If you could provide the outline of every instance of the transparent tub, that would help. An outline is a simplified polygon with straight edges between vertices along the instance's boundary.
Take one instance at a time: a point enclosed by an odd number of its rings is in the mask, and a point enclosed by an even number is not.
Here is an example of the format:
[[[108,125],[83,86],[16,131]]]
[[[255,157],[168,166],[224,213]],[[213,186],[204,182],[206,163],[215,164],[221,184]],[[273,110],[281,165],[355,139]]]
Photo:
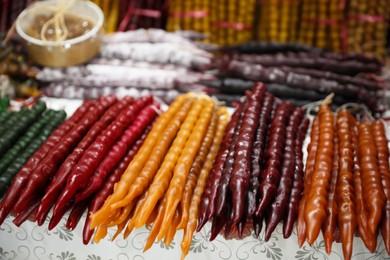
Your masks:
[[[16,22],[16,30],[20,37],[25,40],[27,52],[30,58],[38,64],[46,66],[62,67],[80,64],[86,62],[98,53],[101,45],[102,32],[102,28],[104,17],[101,9],[90,1],[76,1],[63,13],[65,28],[61,26],[61,32],[66,32],[68,37],[62,40],[56,39],[55,31],[60,27],[54,27],[54,23],[47,27],[42,39],[41,30],[44,24],[54,16],[58,10],[57,1],[42,1],[34,4],[23,11],[19,16]]]

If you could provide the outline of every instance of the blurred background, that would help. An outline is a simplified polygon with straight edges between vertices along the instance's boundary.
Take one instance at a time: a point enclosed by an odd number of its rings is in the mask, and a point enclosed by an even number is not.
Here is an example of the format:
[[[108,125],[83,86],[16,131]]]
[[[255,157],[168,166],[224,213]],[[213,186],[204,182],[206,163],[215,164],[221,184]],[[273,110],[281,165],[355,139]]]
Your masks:
[[[183,38],[201,51],[196,54],[210,60],[197,65],[185,66],[172,62],[173,56],[161,61],[145,58],[124,57],[123,53],[112,56],[100,53],[89,65],[99,63],[107,63],[108,56],[110,66],[138,67],[139,63],[129,65],[129,61],[139,61],[162,65],[175,64],[176,68],[169,68],[170,71],[180,68],[187,71],[173,78],[174,84],[165,88],[157,86],[153,88],[168,104],[178,93],[190,90],[200,90],[214,95],[228,104],[238,99],[253,81],[260,80],[268,83],[271,92],[283,99],[287,99],[301,106],[322,98],[331,92],[336,92],[336,104],[354,101],[365,103],[372,111],[381,113],[386,110],[389,101],[388,80],[390,73],[388,68],[389,40],[389,24],[390,6],[387,0],[275,0],[215,0],[168,0],[112,0],[106,1],[92,0],[104,13],[103,33],[109,36],[132,32],[123,38],[108,37],[104,44],[112,46],[120,41],[142,43],[134,38],[149,35],[148,43],[155,43],[150,48],[158,47],[160,39],[151,39],[161,30],[169,35]],[[103,93],[122,91],[136,93],[147,92],[149,88],[144,84],[128,83],[102,83],[100,88],[94,88],[100,84],[70,82],[47,79],[42,72],[45,68],[38,66],[29,60],[16,37],[10,37],[10,44],[1,46],[0,63],[0,74],[9,75],[12,82],[17,83],[16,95],[25,96],[34,96],[45,95],[72,98],[93,98]],[[2,0],[0,31],[3,38],[8,33],[14,36],[13,25],[18,16],[33,1],[27,0]],[[158,70],[169,70],[166,66],[159,66]],[[114,56],[122,62],[112,62]],[[80,94],[76,95],[72,88],[77,89]],[[70,73],[61,68],[63,75]]]

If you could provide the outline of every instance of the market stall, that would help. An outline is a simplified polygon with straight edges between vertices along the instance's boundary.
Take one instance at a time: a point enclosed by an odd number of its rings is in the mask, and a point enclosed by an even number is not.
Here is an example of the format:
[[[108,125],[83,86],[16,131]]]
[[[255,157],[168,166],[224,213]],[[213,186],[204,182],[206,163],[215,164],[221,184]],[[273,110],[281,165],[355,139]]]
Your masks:
[[[9,259],[178,259],[251,259],[260,258],[287,259],[384,259],[390,256],[390,189],[389,154],[390,142],[388,65],[385,39],[388,22],[388,10],[350,1],[309,3],[305,1],[279,2],[229,1],[225,3],[204,1],[172,1],[169,5],[164,1],[71,1],[57,0],[30,4],[5,1],[0,28],[5,31],[0,50],[0,258]],[[371,32],[376,29],[372,38],[360,37],[360,31]],[[290,11],[291,21],[284,17]]]

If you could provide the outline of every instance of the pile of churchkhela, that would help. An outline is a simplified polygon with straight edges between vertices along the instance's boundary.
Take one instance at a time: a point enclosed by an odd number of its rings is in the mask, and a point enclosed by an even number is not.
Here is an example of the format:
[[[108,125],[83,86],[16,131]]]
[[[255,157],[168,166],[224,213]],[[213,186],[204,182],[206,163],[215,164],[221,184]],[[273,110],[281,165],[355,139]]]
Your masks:
[[[15,225],[19,226],[30,218],[41,226],[49,215],[49,230],[53,229],[67,213],[66,228],[74,229],[85,212],[87,213],[83,231],[83,241],[86,245],[92,239],[96,243],[106,236],[108,228],[117,227],[113,240],[122,233],[126,239],[134,228],[152,225],[145,249],[151,247],[156,239],[170,245],[177,230],[184,230],[181,246],[184,257],[188,253],[194,231],[201,229],[206,222],[212,221],[211,241],[220,233],[227,239],[244,237],[253,233],[258,236],[263,228],[266,242],[280,222],[283,226],[283,237],[288,238],[296,225],[299,244],[314,243],[320,232],[323,233],[326,249],[330,254],[333,241],[341,242],[345,259],[351,259],[353,239],[361,239],[371,252],[375,250],[379,231],[383,236],[386,249],[390,250],[390,198],[389,150],[383,121],[373,118],[366,107],[358,104],[346,104],[334,112],[330,108],[333,94],[305,109],[277,98],[268,91],[266,85],[258,82],[235,104],[232,112],[217,100],[205,94],[193,92],[180,95],[166,108],[151,96],[118,98],[112,95],[103,96],[95,100],[85,100],[77,110],[65,119],[65,112],[48,109],[42,101],[16,111],[3,108],[0,117],[2,125],[0,140],[1,191],[4,195],[0,203],[0,224],[12,213]],[[307,148],[307,160],[303,157],[305,141],[309,142]]]
[[[150,0],[146,1],[124,0],[77,0],[19,1],[3,0],[0,14],[0,258],[20,259],[41,258],[77,259],[156,258],[162,253],[166,259],[214,259],[295,258],[299,260],[320,259],[390,258],[390,6],[386,0],[361,1],[357,0],[295,1],[214,0]],[[112,241],[112,250],[95,252],[98,247],[103,248]]]

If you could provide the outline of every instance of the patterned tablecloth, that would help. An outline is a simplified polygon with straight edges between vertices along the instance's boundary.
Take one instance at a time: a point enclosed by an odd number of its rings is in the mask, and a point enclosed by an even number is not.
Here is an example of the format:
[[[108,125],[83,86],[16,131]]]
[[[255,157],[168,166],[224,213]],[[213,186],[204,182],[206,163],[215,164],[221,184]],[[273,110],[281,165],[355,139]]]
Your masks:
[[[166,247],[164,243],[158,241],[147,252],[142,251],[149,233],[149,228],[143,228],[136,230],[125,240],[120,236],[114,241],[110,241],[116,230],[110,228],[108,236],[98,244],[91,243],[85,246],[82,242],[82,230],[86,215],[84,215],[76,229],[72,231],[65,228],[67,214],[54,230],[48,231],[48,218],[42,226],[37,226],[34,222],[27,221],[18,228],[12,222],[13,218],[9,216],[0,227],[0,260],[6,259],[25,260],[49,260],[125,260],[130,259],[139,260],[146,259],[171,260],[180,259],[181,253],[180,243],[182,238],[182,231],[178,231],[170,247]],[[295,231],[290,238],[284,239],[282,233],[282,225],[279,225],[268,242],[263,240],[264,230],[258,239],[252,235],[240,240],[227,240],[220,236],[210,243],[210,224],[207,224],[199,233],[195,233],[191,246],[190,252],[186,258],[190,260],[201,259],[236,259],[240,260],[259,259],[270,259],[275,260],[286,259],[309,260],[343,259],[341,244],[333,243],[331,256],[326,254],[322,234],[311,247],[306,242],[302,248],[298,247]],[[378,236],[378,245],[374,253],[369,253],[358,236],[354,239],[352,259],[390,259],[384,247],[382,236]],[[73,112],[69,107],[69,103],[62,103],[58,100],[49,100],[48,106],[55,108],[65,108],[69,114]],[[387,133],[390,138],[390,126],[388,121]]]
[[[132,259],[136,260],[147,259],[171,260],[180,259],[181,251],[180,246],[182,231],[178,232],[170,247],[166,247],[164,243],[156,242],[148,251],[142,252],[149,232],[148,228],[143,228],[136,230],[125,240],[120,236],[112,242],[111,238],[115,232],[115,228],[109,230],[109,235],[98,244],[91,243],[85,246],[82,242],[82,232],[85,216],[83,217],[75,230],[71,231],[65,228],[66,217],[51,231],[47,230],[48,220],[41,227],[30,221],[25,222],[21,227],[16,227],[12,222],[13,217],[8,217],[0,228],[0,259],[31,260],[35,259],[42,260],[105,260],[112,259],[123,260]],[[192,243],[190,252],[186,259],[190,260],[201,259],[237,259],[241,260],[258,259],[271,259],[275,260],[286,259],[309,260],[343,259],[341,245],[334,242],[331,255],[326,254],[322,236],[318,238],[312,248],[306,242],[302,248],[298,247],[296,233],[286,240],[282,236],[282,225],[279,225],[268,242],[263,241],[264,232],[257,238],[250,236],[242,240],[226,240],[219,235],[214,241],[209,242],[210,232],[210,225],[206,225],[200,233],[195,233]],[[352,259],[390,259],[385,250],[382,238],[379,235],[377,250],[372,254],[366,249],[360,239],[356,237],[354,241]]]

